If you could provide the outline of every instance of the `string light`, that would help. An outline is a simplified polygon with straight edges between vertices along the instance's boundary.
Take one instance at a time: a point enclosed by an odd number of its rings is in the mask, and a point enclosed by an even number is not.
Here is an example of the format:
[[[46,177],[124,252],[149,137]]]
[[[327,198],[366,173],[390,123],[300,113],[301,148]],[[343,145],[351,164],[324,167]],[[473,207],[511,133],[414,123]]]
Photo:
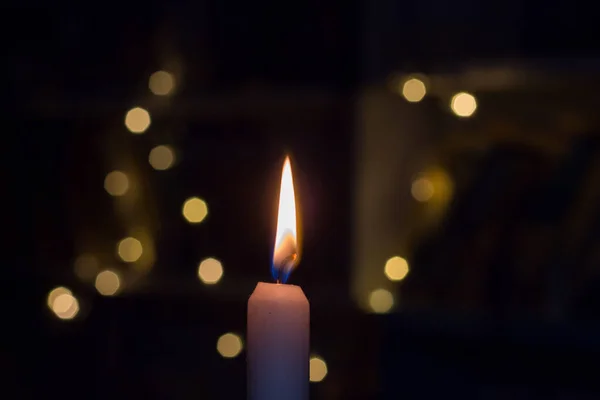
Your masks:
[[[157,71],[150,76],[149,83],[149,88],[152,93],[156,95],[163,96],[170,94],[173,90],[175,85],[175,80],[172,74],[166,71]]]
[[[317,356],[311,356],[309,363],[309,377],[310,381],[315,383],[320,382],[325,378],[328,372],[327,364],[321,357]]]
[[[182,213],[185,219],[190,223],[196,224],[202,222],[207,215],[208,211],[207,205],[205,201],[197,197],[192,197],[185,201],[182,209]]]
[[[129,187],[129,180],[126,174],[121,171],[116,170],[111,172],[105,177],[104,184],[105,189],[110,195],[115,196],[123,196],[128,191]]]
[[[125,119],[125,124],[128,130],[132,133],[137,134],[141,134],[145,132],[149,127],[151,122],[150,115],[148,111],[140,107],[135,107],[127,112]]]
[[[389,312],[392,308],[394,304],[394,299],[393,294],[389,291],[385,289],[380,288],[372,291],[369,297],[369,304],[372,310],[376,313],[383,314]]]
[[[99,273],[96,277],[95,284],[96,290],[102,295],[106,296],[110,296],[114,295],[119,291],[121,284],[121,280],[119,275],[116,271],[108,270],[104,270]]]
[[[170,147],[165,145],[160,145],[155,147],[150,151],[149,156],[149,162],[152,167],[157,170],[166,170],[170,168],[173,164],[175,160],[174,150]]]
[[[48,307],[52,310],[53,308],[54,302],[58,296],[65,294],[72,294],[71,290],[65,287],[61,286],[55,288],[50,291],[47,297],[47,303]]]
[[[411,193],[414,199],[419,202],[426,203],[430,213],[437,214],[441,213],[447,206],[453,195],[453,184],[452,179],[448,172],[439,166],[431,166],[419,174],[413,182],[411,188]]]
[[[402,93],[406,100],[414,103],[419,102],[423,99],[426,94],[426,87],[424,82],[419,79],[415,78],[411,78],[406,81],[403,85],[402,89]]]
[[[51,309],[59,319],[68,320],[75,318],[79,311],[79,303],[77,299],[70,293],[62,293],[55,297],[52,303]]]
[[[475,98],[472,94],[465,92],[461,92],[456,94],[452,97],[450,106],[452,110],[457,116],[462,117],[470,117],[476,111],[477,107],[477,103]]]
[[[117,248],[117,252],[119,256],[123,261],[128,262],[134,262],[138,260],[142,255],[143,251],[143,247],[140,241],[133,237],[128,237],[121,240],[118,244]]]
[[[398,256],[394,256],[387,261],[385,265],[384,272],[387,277],[392,281],[399,281],[405,278],[409,271],[409,267],[407,261],[403,258]]]
[[[241,338],[237,334],[231,333],[227,333],[221,336],[220,336],[217,342],[217,350],[222,357],[227,358],[233,358],[239,355],[243,348],[243,343]]]
[[[222,265],[220,261],[214,258],[207,258],[200,263],[198,269],[198,275],[201,281],[206,284],[215,284],[219,282],[223,275],[223,269]]]
[[[418,177],[412,184],[411,189],[411,193],[414,199],[420,202],[426,202],[432,198],[434,194],[435,190],[433,183],[425,177]]]

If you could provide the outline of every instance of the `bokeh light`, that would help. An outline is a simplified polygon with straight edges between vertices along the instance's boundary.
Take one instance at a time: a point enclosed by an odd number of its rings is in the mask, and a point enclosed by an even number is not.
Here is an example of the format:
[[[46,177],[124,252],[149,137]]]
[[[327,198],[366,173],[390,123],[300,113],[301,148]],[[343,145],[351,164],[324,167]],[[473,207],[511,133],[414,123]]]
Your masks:
[[[116,170],[109,173],[106,177],[104,181],[104,188],[110,195],[115,196],[123,196],[127,191],[129,187],[129,180],[126,174],[121,171]]]
[[[166,170],[170,168],[173,164],[175,160],[174,150],[170,147],[165,145],[160,145],[155,147],[150,151],[149,156],[149,162],[152,167],[157,170]]]
[[[311,382],[321,382],[326,376],[328,372],[327,365],[325,361],[321,357],[315,356],[311,356],[309,364],[309,378]]]
[[[193,197],[185,201],[182,209],[182,213],[185,219],[190,223],[198,223],[202,222],[207,215],[208,211],[207,205],[205,201],[197,197]]]
[[[166,71],[157,71],[150,76],[149,83],[149,88],[152,93],[156,95],[163,96],[170,94],[173,90],[175,85],[175,81],[174,76],[170,73]]]
[[[410,102],[419,102],[423,99],[426,94],[426,87],[424,82],[416,78],[411,78],[404,82],[402,89],[402,93],[405,99]]]
[[[243,348],[243,344],[242,340],[239,335],[232,333],[227,333],[221,336],[220,336],[217,342],[217,350],[222,357],[227,358],[233,358],[239,355]]]
[[[439,222],[452,198],[454,190],[454,185],[451,177],[447,171],[440,166],[431,166],[419,174],[412,184],[411,193],[415,200],[425,203],[426,201],[426,206],[422,221],[427,224],[432,223]]]
[[[96,290],[101,294],[105,296],[111,296],[116,294],[119,290],[121,286],[121,280],[119,275],[116,271],[110,270],[104,270],[99,273],[96,278],[95,283]]]
[[[405,278],[409,271],[408,262],[403,258],[399,256],[394,256],[387,261],[385,265],[384,272],[388,279],[392,281],[399,281]]]
[[[70,293],[64,293],[57,296],[54,300],[51,308],[57,317],[64,320],[69,320],[74,318],[78,314],[79,310],[79,304],[77,299]]]
[[[206,284],[215,284],[222,278],[223,274],[223,269],[222,265],[220,261],[214,258],[207,258],[200,263],[198,269],[198,275],[201,281]]]
[[[71,290],[65,287],[61,286],[55,288],[50,291],[47,297],[47,303],[48,307],[52,310],[53,309],[53,305],[56,298],[63,294],[72,294]]]
[[[452,97],[450,106],[452,110],[457,116],[462,117],[470,117],[474,113],[477,108],[477,103],[475,97],[471,94],[465,92],[461,92],[456,94]]]
[[[369,297],[369,304],[371,308],[375,313],[379,313],[381,314],[389,312],[392,308],[394,304],[394,299],[393,294],[389,291],[385,289],[380,288],[372,291]]]
[[[127,112],[125,119],[125,125],[129,131],[135,134],[141,134],[145,132],[149,127],[151,122],[150,115],[148,111],[140,107],[135,107]]]
[[[90,282],[94,279],[98,272],[100,264],[98,259],[94,256],[90,254],[82,254],[75,260],[74,265],[74,272],[81,280],[86,282]]]
[[[123,261],[128,262],[134,262],[138,260],[142,255],[143,251],[143,247],[140,241],[133,237],[127,237],[122,240],[118,243],[117,250],[118,255]]]
[[[435,190],[433,183],[429,179],[425,177],[418,177],[412,184],[411,189],[411,193],[414,199],[420,202],[425,202],[431,199],[434,194]]]

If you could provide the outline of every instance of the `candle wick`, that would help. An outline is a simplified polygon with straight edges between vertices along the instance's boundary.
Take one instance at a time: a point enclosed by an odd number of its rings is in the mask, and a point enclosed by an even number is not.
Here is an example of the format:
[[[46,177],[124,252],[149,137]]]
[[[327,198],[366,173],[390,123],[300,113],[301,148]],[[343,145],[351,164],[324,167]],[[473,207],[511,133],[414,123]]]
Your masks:
[[[277,284],[283,283],[281,278],[283,275],[283,282],[287,281],[287,277],[293,268],[298,257],[298,253],[293,253],[283,259],[279,265],[279,268],[276,268],[276,273],[274,277]]]

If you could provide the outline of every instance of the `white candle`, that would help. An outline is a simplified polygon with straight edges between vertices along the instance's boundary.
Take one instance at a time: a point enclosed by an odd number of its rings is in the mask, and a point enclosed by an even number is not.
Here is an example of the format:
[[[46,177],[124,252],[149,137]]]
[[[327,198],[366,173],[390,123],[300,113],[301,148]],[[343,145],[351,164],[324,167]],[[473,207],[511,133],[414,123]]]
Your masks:
[[[258,283],[248,302],[247,327],[248,385],[248,399],[253,400],[308,400],[309,376],[309,330],[310,320],[309,303],[300,286],[286,284],[287,278],[299,260],[296,220],[296,212],[293,183],[290,161],[286,158],[283,169],[279,202],[277,229],[273,258],[272,275],[276,283]]]
[[[309,370],[309,303],[301,288],[295,285],[265,283],[259,282],[248,302],[247,350],[248,354],[248,399],[253,400],[308,400]]]

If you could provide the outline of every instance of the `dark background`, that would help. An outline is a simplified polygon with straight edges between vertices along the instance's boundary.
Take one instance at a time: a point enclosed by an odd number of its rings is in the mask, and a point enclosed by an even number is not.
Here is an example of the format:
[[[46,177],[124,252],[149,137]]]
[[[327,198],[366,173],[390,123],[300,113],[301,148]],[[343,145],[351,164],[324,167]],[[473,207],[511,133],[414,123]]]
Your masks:
[[[281,163],[286,152],[292,153],[304,231],[302,262],[290,282],[301,285],[311,302],[311,347],[327,361],[329,373],[322,382],[311,384],[311,399],[426,398],[457,395],[466,398],[597,398],[600,392],[594,372],[598,353],[598,250],[600,225],[597,122],[597,16],[590,3],[574,2],[325,2],[155,2],[37,6],[13,2],[4,7],[3,24],[7,122],[4,129],[6,260],[2,363],[3,398],[245,398],[245,354],[226,360],[215,351],[216,339],[226,331],[245,333],[245,303],[257,281],[268,280]],[[479,110],[472,119],[458,121],[448,112],[445,97],[433,95],[410,107],[436,123],[435,133],[420,148],[429,156],[410,161],[416,170],[433,158],[443,165],[455,183],[454,195],[434,226],[424,225],[424,210],[400,204],[413,218],[397,222],[414,235],[401,246],[412,270],[402,285],[402,301],[387,315],[374,315],[361,309],[351,290],[357,232],[356,180],[366,162],[358,138],[370,133],[359,122],[363,95],[372,88],[399,98],[388,86],[389,77],[419,72],[432,79],[445,75],[459,90],[466,72],[478,66],[512,68],[525,76],[519,87],[477,92]],[[104,191],[103,179],[110,170],[134,169],[145,190],[134,207],[153,240],[155,257],[151,270],[133,276],[118,296],[104,297],[73,273],[74,260],[83,252],[98,252],[110,266],[126,272],[131,267],[115,258],[114,245],[132,228],[120,217],[115,200]],[[46,294],[56,286],[68,286],[79,299],[81,311],[71,322],[58,319],[46,305]],[[196,274],[198,262],[209,255],[221,259],[226,273],[217,286],[203,286]],[[153,171],[146,160],[151,147],[166,143],[176,148],[177,164],[168,171]],[[144,135],[132,135],[122,123],[126,111],[137,104],[151,111],[152,124]],[[149,75],[163,68],[176,76],[176,90],[166,101],[148,92]],[[200,225],[188,225],[181,215],[182,201],[195,194],[206,200],[210,214]],[[410,194],[410,183],[397,178],[397,189]],[[400,130],[407,111],[397,111]],[[384,265],[368,266],[379,276]],[[388,176],[402,175],[390,165]]]

